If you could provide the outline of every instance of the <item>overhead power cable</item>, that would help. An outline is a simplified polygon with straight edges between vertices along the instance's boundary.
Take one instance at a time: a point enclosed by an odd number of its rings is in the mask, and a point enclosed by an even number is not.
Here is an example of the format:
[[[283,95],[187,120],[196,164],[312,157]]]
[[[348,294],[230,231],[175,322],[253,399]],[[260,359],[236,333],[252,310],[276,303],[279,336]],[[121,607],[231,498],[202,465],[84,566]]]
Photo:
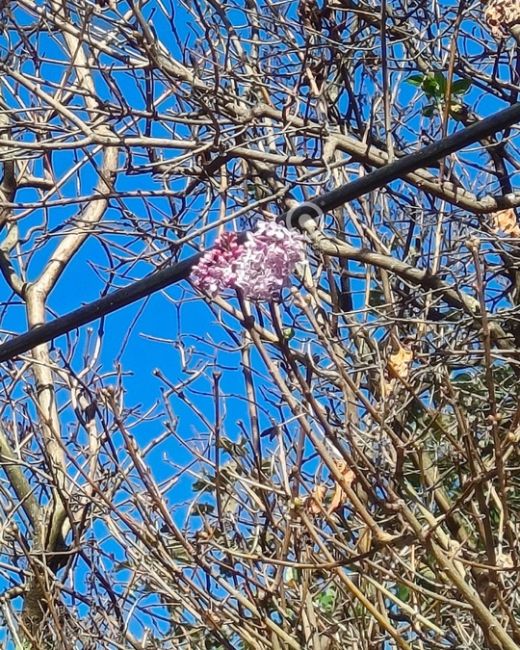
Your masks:
[[[305,215],[315,216],[321,212],[328,212],[410,173],[419,168],[429,166],[450,154],[515,124],[520,121],[520,102],[419,150],[403,157],[368,174],[329,192],[324,193],[294,209],[289,213],[281,217],[286,223],[289,219],[294,227],[298,227],[299,218]],[[204,253],[201,253],[162,269],[153,272],[144,278],[58,318],[34,328],[0,345],[0,363],[9,360],[57,337],[104,316],[175,283],[187,278]],[[245,239],[247,233],[240,233],[241,241]],[[313,204],[316,208],[314,215],[312,208]]]

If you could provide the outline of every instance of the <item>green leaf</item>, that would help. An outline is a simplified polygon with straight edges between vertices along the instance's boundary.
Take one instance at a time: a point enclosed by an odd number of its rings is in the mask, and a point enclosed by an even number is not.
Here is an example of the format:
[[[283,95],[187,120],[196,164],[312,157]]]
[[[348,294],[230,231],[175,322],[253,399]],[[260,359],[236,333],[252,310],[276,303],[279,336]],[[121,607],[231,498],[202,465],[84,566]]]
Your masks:
[[[434,74],[434,78],[437,84],[438,88],[439,95],[440,97],[444,97],[446,93],[447,82],[445,77],[443,73],[437,70]]]
[[[214,506],[210,504],[204,503],[199,503],[194,506],[192,513],[193,516],[201,516],[213,513],[214,509]]]
[[[295,333],[294,329],[291,327],[287,327],[282,330],[282,333],[285,339],[288,340],[292,339],[294,337]]]
[[[284,582],[288,587],[293,588],[297,586],[300,582],[301,574],[300,570],[292,567],[288,567],[284,573]]]
[[[193,565],[193,557],[190,556],[182,544],[175,542],[170,542],[172,543],[167,543],[166,547],[170,557],[180,564],[187,565]],[[154,590],[149,585],[146,590],[150,593]]]
[[[468,107],[464,104],[456,100],[455,101],[450,101],[449,111],[450,109],[450,115],[453,119],[457,121],[461,121],[467,116],[468,112]]]
[[[260,433],[260,437],[269,437],[269,440],[273,440],[277,435],[279,431],[278,427],[275,425],[265,429]]]
[[[200,478],[193,482],[192,486],[192,490],[195,492],[211,491],[214,487],[214,481],[208,477],[209,478]]]
[[[411,84],[412,85],[417,86],[421,86],[423,82],[424,78],[424,75],[420,74],[416,75],[413,75],[410,77],[406,79],[406,82]]]
[[[404,602],[408,602],[410,594],[410,590],[407,586],[403,585],[398,585],[397,588],[397,592],[396,594],[399,599]]]
[[[454,385],[459,385],[468,384],[472,383],[475,379],[474,375],[473,375],[468,372],[460,372],[452,378],[452,383],[456,384]]]
[[[382,291],[378,288],[371,288],[368,301],[369,305],[375,307],[380,306],[386,303],[385,297]]]
[[[336,597],[335,591],[333,587],[328,588],[319,594],[316,600],[319,607],[324,613],[331,613],[334,608]]]
[[[455,95],[462,95],[466,93],[469,89],[471,87],[472,83],[470,79],[460,79],[453,82],[451,88],[451,93]]]
[[[429,104],[422,108],[422,113],[425,117],[429,117],[431,118],[434,114],[436,110],[436,108],[435,104]]]
[[[246,441],[241,438],[237,443],[228,438],[224,437],[220,441],[220,447],[228,453],[233,457],[242,456],[246,455],[245,445],[246,447]]]
[[[432,77],[428,77],[424,79],[421,87],[425,94],[430,98],[440,98],[444,96],[443,92],[441,92],[438,83],[436,79]]]

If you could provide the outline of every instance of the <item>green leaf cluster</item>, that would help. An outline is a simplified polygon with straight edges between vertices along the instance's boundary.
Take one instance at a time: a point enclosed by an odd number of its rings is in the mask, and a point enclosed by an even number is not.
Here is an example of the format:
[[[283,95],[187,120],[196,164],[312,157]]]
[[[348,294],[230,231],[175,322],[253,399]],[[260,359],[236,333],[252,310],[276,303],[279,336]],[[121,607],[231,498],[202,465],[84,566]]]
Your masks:
[[[410,84],[420,88],[431,102],[422,109],[423,116],[432,117],[439,105],[445,102],[447,93],[448,83],[447,77],[440,71],[436,71],[428,74],[421,73],[410,76],[406,81]],[[458,79],[452,81],[450,88],[450,106],[460,104],[457,100],[467,93],[472,84],[471,79]]]

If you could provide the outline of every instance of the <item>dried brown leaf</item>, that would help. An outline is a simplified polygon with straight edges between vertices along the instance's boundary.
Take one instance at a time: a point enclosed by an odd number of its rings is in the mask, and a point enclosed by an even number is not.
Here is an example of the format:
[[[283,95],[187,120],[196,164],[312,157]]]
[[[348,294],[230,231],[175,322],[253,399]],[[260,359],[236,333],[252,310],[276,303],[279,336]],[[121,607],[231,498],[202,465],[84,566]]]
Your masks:
[[[383,385],[383,397],[386,397],[393,392],[396,382],[396,378],[407,380],[410,374],[410,370],[413,359],[413,352],[409,348],[399,344],[398,348],[389,356],[387,363],[387,372],[388,378]]]
[[[410,373],[410,368],[413,358],[413,353],[410,349],[400,345],[399,348],[389,356],[387,367],[391,375],[406,380]]]
[[[355,478],[355,474],[352,469],[350,469],[344,461],[337,461],[336,466],[343,477],[342,484],[336,482],[335,491],[330,505],[328,511],[329,514],[333,512],[345,503],[347,496],[342,486],[350,488]]]
[[[372,543],[373,535],[371,529],[366,527],[360,531],[358,541],[356,546],[356,550],[361,554],[366,553],[370,551],[372,547]]]
[[[318,515],[324,512],[323,501],[327,492],[327,488],[324,484],[320,484],[315,487],[312,491],[310,496],[306,501],[306,506],[309,513],[314,515]]]
[[[515,210],[511,208],[497,212],[492,215],[492,227],[495,232],[502,232],[512,237],[520,237],[520,226],[518,222]]]

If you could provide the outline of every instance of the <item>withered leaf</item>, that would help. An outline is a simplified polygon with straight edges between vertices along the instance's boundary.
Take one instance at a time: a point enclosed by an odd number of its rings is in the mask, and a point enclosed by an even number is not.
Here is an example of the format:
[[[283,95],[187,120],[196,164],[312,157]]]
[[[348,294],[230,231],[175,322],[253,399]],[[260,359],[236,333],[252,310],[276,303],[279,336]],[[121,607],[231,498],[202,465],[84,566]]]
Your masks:
[[[347,496],[342,486],[337,481],[336,484],[335,491],[330,505],[328,511],[329,514],[333,512],[341,506],[345,504]],[[343,484],[348,488],[350,488],[355,478],[355,474],[352,469],[350,469],[344,461],[338,461],[335,465],[343,477]]]
[[[413,352],[409,349],[403,346],[399,346],[397,350],[390,355],[387,366],[392,376],[407,380],[410,372],[410,368],[413,358]]]
[[[324,510],[323,505],[323,501],[325,497],[327,491],[327,487],[321,483],[315,487],[306,501],[306,505],[309,513],[315,515],[321,514]]]
[[[520,237],[520,226],[518,222],[515,210],[511,208],[494,213],[492,216],[492,227],[496,233],[500,231],[512,237]]]

